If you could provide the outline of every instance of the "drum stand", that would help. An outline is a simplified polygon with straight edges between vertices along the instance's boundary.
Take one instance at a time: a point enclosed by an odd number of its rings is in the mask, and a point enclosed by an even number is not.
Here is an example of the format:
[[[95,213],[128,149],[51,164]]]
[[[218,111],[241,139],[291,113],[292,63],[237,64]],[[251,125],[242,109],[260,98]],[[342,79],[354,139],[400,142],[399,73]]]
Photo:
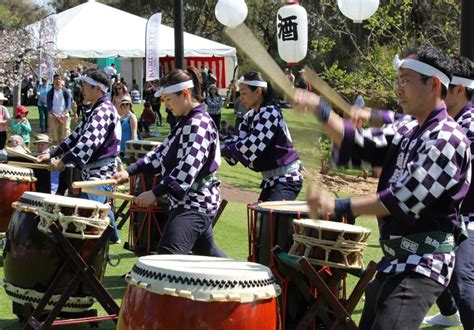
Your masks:
[[[57,273],[49,285],[46,291],[35,309],[27,315],[27,322],[24,329],[47,329],[51,326],[85,323],[94,323],[109,320],[117,320],[119,311],[119,307],[109,293],[96,276],[94,268],[91,266],[96,256],[107,243],[113,231],[112,227],[109,225],[100,238],[89,256],[84,260],[78,252],[84,242],[75,247],[66,239],[57,225],[54,223],[49,227],[59,246],[59,252],[65,255],[66,260]],[[109,315],[67,319],[58,321],[54,321],[61,311],[66,302],[80,282],[84,282],[91,290],[93,295]],[[37,320],[45,314],[45,308],[60,282],[65,273],[69,272],[71,268],[75,270],[75,274],[65,291],[61,295],[59,300],[54,307],[48,314],[44,322]],[[30,304],[24,308],[31,311],[33,308]]]
[[[306,257],[296,257],[290,256],[277,246],[271,250],[280,267],[290,278],[291,282],[295,284],[299,289],[307,302],[309,307],[298,323],[296,329],[300,330],[310,328],[316,318],[323,322],[327,329],[358,329],[358,328],[351,316],[354,309],[364,293],[366,287],[373,277],[376,272],[376,262],[370,261],[365,270],[361,270],[330,268],[331,277],[321,275],[309,262]],[[352,293],[348,299],[338,299],[334,292],[337,292],[341,281],[345,277],[347,273],[360,277]],[[317,294],[315,295],[312,289],[307,283],[308,283],[316,289]]]

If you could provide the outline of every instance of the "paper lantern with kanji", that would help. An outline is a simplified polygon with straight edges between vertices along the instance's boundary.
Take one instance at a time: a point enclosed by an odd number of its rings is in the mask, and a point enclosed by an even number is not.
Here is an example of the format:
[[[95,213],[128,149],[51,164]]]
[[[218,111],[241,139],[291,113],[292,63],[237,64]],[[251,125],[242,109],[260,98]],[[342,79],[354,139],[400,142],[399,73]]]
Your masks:
[[[345,16],[351,19],[356,23],[360,23],[364,20],[369,18],[375,13],[378,8],[379,4],[379,0],[338,0],[337,3],[340,10]]]
[[[294,65],[305,58],[307,53],[308,37],[308,22],[306,10],[296,2],[290,2],[280,8],[277,14],[277,29],[278,51],[281,58],[290,65]]]

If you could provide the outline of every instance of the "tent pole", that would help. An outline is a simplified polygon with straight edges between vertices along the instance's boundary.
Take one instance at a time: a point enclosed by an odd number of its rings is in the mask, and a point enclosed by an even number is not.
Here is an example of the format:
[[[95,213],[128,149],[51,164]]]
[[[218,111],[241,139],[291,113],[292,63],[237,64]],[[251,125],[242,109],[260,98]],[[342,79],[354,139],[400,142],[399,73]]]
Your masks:
[[[183,0],[174,0],[174,19],[175,17],[174,23],[175,45],[175,58],[176,68],[184,69],[184,44],[183,29],[184,31],[183,24]]]

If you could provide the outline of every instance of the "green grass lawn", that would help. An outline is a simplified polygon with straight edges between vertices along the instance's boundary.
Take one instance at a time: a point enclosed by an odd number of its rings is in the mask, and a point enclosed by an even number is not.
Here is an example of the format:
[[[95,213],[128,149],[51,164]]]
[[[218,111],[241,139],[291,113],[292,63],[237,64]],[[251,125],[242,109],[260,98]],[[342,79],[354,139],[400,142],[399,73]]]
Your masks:
[[[247,232],[247,206],[242,203],[230,202],[222,215],[215,228],[215,233],[217,244],[229,257],[244,261],[248,255]],[[302,116],[290,110],[285,110],[285,115],[291,131],[294,142],[306,167],[315,169],[320,166],[316,158],[316,143],[319,136],[319,127],[312,116]],[[110,250],[111,254],[121,255],[122,261],[117,267],[108,266],[103,282],[119,305],[120,304],[126,284],[121,276],[129,271],[137,259],[135,255],[118,245],[113,245]],[[222,181],[237,187],[258,192],[260,180],[259,175],[239,165],[232,167],[224,162],[219,170],[218,174]],[[378,244],[378,231],[375,219],[371,218],[359,218],[357,224],[371,229],[372,233],[369,239],[367,248],[364,255],[365,262],[372,260],[376,261],[382,256]],[[11,311],[11,303],[4,291],[0,289],[0,330],[7,329],[20,329],[21,326]],[[38,127],[38,116],[36,107],[30,107],[29,119],[35,127]],[[232,110],[224,110],[222,119],[232,123],[234,122]],[[354,318],[358,321],[362,312],[363,302],[361,300],[354,312]],[[348,276],[348,293],[352,290],[356,281],[354,277]],[[160,140],[169,133],[169,129],[166,125],[158,128],[161,133]],[[125,225],[120,234],[123,242],[128,238],[128,229]],[[115,328],[113,322],[101,322],[100,328]],[[133,106],[138,117],[141,113],[141,106]],[[104,310],[96,303],[99,313],[104,314]],[[433,307],[429,315],[437,313],[437,308]],[[303,190],[298,199],[304,199],[305,195]],[[0,278],[3,278],[3,267],[0,267]],[[70,326],[63,328],[74,329],[79,326]],[[423,329],[436,329],[438,328],[426,327]],[[88,328],[88,324],[82,327]],[[164,109],[161,114],[165,114]]]

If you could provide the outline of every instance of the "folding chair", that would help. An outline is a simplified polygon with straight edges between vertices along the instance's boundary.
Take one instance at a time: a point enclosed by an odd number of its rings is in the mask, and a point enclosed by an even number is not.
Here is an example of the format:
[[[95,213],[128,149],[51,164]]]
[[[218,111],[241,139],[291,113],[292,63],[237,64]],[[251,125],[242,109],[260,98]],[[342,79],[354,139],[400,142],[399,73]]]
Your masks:
[[[321,267],[318,272],[309,262],[306,257],[293,257],[284,252],[277,246],[272,251],[277,261],[283,272],[287,274],[291,282],[298,287],[308,304],[308,308],[297,324],[296,329],[300,330],[310,328],[315,321],[319,320],[324,324],[327,329],[358,329],[351,315],[362,296],[366,287],[376,272],[376,262],[370,261],[365,270],[359,270]],[[360,278],[348,299],[339,299],[335,293],[339,290],[340,283],[347,274],[351,274]]]

